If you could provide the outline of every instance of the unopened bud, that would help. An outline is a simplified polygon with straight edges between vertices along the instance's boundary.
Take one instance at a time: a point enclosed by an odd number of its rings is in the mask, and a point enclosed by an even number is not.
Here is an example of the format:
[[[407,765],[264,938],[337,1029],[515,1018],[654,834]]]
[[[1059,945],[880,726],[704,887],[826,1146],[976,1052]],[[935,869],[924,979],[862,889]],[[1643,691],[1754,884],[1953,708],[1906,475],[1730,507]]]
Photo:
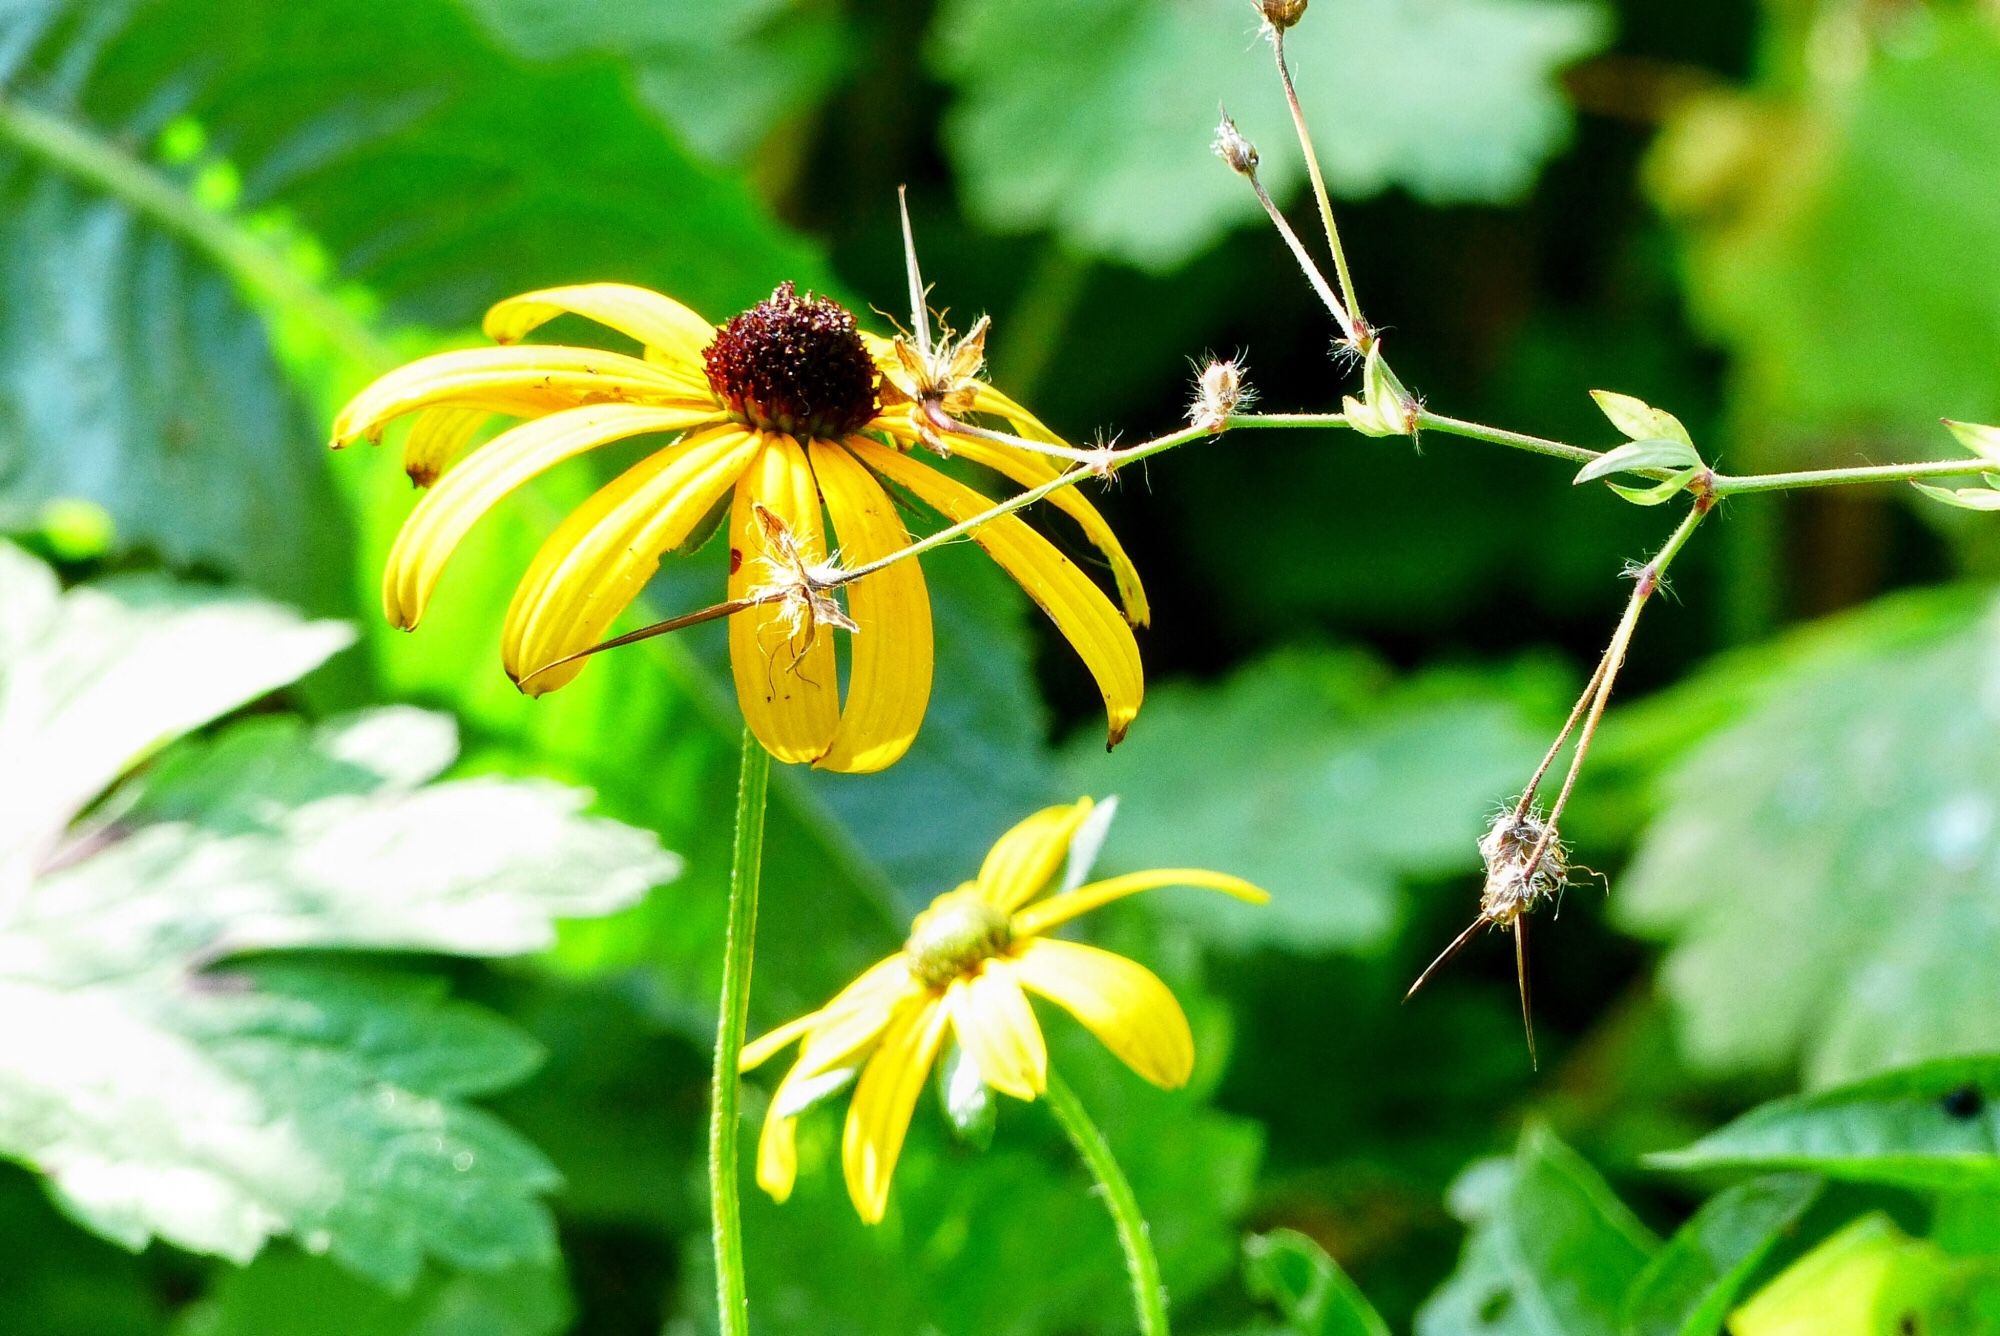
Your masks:
[[[1236,172],[1247,177],[1254,175],[1259,161],[1258,149],[1238,129],[1233,121],[1225,112],[1219,125],[1213,143],[1213,151]]]
[[[1273,29],[1281,31],[1292,27],[1302,19],[1307,8],[1308,0],[1257,0],[1257,9],[1263,18]]]

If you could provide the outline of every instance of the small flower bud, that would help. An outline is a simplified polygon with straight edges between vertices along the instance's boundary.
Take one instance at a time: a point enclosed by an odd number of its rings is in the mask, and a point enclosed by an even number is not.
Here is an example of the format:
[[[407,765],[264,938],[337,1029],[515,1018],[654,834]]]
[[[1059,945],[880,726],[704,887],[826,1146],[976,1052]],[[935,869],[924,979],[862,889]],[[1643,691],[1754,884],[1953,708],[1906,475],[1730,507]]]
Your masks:
[[[1254,401],[1256,394],[1244,379],[1244,367],[1240,359],[1210,358],[1199,370],[1189,411],[1190,425],[1220,430],[1230,416]]]
[[[1225,112],[1216,133],[1212,148],[1234,171],[1247,177],[1254,175],[1259,161],[1258,150],[1238,129]]]
[[[1257,0],[1257,8],[1266,23],[1276,30],[1281,31],[1292,27],[1302,19],[1307,8],[1308,0]]]

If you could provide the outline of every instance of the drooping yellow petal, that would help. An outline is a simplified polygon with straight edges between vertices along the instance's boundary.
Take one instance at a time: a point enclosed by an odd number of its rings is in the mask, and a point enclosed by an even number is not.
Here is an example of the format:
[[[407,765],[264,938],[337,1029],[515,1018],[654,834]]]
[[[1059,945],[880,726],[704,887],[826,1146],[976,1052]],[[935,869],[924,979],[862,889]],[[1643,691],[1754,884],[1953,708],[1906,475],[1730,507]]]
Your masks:
[[[839,723],[837,668],[831,628],[796,623],[783,603],[768,603],[736,614],[729,619],[729,641],[733,676],[746,723],[762,745],[777,759],[790,763],[813,762],[827,751]],[[752,508],[759,503],[785,526],[809,562],[825,562],[826,550],[819,495],[806,454],[790,436],[772,434],[738,486],[731,519],[729,597],[742,599],[772,579],[773,542]]]
[[[420,410],[410,428],[404,446],[404,469],[417,487],[429,487],[467,445],[492,415],[486,409],[438,406]]]
[[[1073,837],[1093,808],[1093,800],[1085,796],[1076,803],[1053,806],[1035,812],[1012,827],[996,841],[985,856],[974,884],[981,899],[1009,914],[1038,894],[1064,865]]]
[[[1008,959],[988,959],[977,974],[952,981],[944,1000],[957,1041],[989,1087],[1021,1100],[1033,1100],[1046,1089],[1047,1053],[1043,1036]]]
[[[504,300],[490,309],[485,320],[485,333],[497,343],[512,343],[560,314],[576,314],[623,333],[645,346],[653,361],[704,381],[703,352],[716,335],[716,327],[682,304],[650,289],[619,283],[594,283],[544,289]]]
[[[553,346],[475,348],[441,353],[417,360],[380,377],[342,408],[333,425],[333,444],[338,448],[361,438],[379,440],[386,423],[404,414],[434,405],[476,408],[525,418],[580,404],[620,402],[715,407],[713,395],[691,393],[685,379],[639,359],[607,351]]]
[[[1050,617],[1084,661],[1095,679],[1106,704],[1111,745],[1122,739],[1141,706],[1144,690],[1143,671],[1133,633],[1111,601],[1066,557],[1011,513],[982,524],[970,534],[1021,586]],[[923,464],[878,444],[856,440],[852,445],[858,458],[878,474],[903,487],[956,523],[990,510],[991,500]]]
[[[1028,439],[1055,444],[1067,444],[1031,412],[1000,390],[981,381],[975,388],[973,407],[976,412],[1002,417],[1013,427],[1016,434]]]
[[[1141,578],[1108,522],[1074,484],[1052,492],[1045,500],[1077,522],[1092,545],[1103,555],[1110,568],[1129,622],[1140,627],[1149,624],[1150,609]],[[1037,487],[1058,475],[1058,470],[1048,459],[1010,446],[972,437],[953,435],[948,439],[953,454],[1004,475],[1025,489]]]
[[[406,629],[417,625],[447,561],[466,534],[492,507],[532,478],[566,459],[611,442],[643,434],[676,432],[697,425],[713,411],[625,404],[600,404],[563,410],[516,426],[498,436],[445,475],[420,501],[403,524],[384,567],[384,611],[391,624]]]
[[[893,1173],[903,1145],[914,1106],[939,1051],[946,1028],[944,1007],[934,1003],[906,1010],[884,1036],[857,1083],[843,1132],[843,1168],[851,1199],[864,1223],[875,1224],[883,1218]]]
[[[1194,1043],[1185,1015],[1170,991],[1153,973],[1128,959],[1097,948],[1053,938],[1034,938],[1021,947],[1013,961],[1020,984],[1062,1006],[1140,1076],[1169,1090],[1185,1084],[1193,1071]]]
[[[850,670],[846,699],[829,749],[816,763],[817,767],[856,774],[881,770],[902,757],[916,736],[926,712],[933,676],[933,636],[930,604],[919,561],[909,557],[847,586],[848,613],[858,626],[849,643]],[[906,547],[911,539],[892,502],[871,473],[838,444],[815,440],[809,444],[810,459],[833,526],[833,537],[843,565],[852,568]]]
[[[1269,893],[1238,877],[1200,869],[1161,869],[1122,875],[1090,884],[1030,906],[1016,913],[1012,927],[1016,936],[1040,935],[1082,914],[1127,895],[1172,886],[1190,886],[1218,891],[1254,905],[1269,902]]]
[[[796,1181],[797,1157],[795,1119],[768,1111],[759,1135],[756,1168],[756,1182],[774,1201],[782,1203],[788,1200]],[[775,1092],[772,1100],[775,1107],[779,1096]]]
[[[517,589],[503,625],[502,654],[505,670],[518,682],[555,661],[593,645],[656,573],[661,556],[681,542],[727,493],[761,447],[759,439],[731,423],[690,437],[641,461],[602,488],[575,511],[545,540]],[[522,689],[537,696],[572,681],[589,660],[579,660],[535,675]]]
[[[823,1013],[815,1011],[786,1022],[745,1045],[741,1050],[738,1067],[739,1073],[746,1073],[760,1066],[788,1046],[813,1030]]]

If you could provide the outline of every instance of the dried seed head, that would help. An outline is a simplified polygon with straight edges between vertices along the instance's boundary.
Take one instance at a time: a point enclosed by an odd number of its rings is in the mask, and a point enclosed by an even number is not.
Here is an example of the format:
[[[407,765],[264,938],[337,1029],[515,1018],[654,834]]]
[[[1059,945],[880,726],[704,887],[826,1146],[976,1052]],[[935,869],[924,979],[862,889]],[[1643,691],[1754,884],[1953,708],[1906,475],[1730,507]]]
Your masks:
[[[1210,358],[1199,370],[1188,415],[1191,426],[1220,430],[1230,416],[1253,403],[1257,395],[1245,379],[1245,368],[1240,358]]]
[[[1265,22],[1274,30],[1282,31],[1295,25],[1303,18],[1309,0],[1257,0],[1256,7]]]
[[[749,597],[775,609],[768,615],[783,625],[799,659],[804,659],[822,627],[836,627],[855,634],[860,629],[833,596],[833,580],[840,574],[835,563],[814,561],[782,519],[759,502],[751,507],[765,538],[765,551],[754,559],[763,565],[764,578],[750,588]]]
[[[1259,160],[1257,148],[1238,129],[1234,122],[1225,112],[1218,126],[1213,143],[1213,151],[1227,163],[1232,170],[1247,177],[1254,176]]]
[[[859,429],[877,414],[877,371],[851,314],[830,299],[799,295],[788,280],[768,299],[733,318],[718,333],[704,354],[707,377],[714,392],[749,425],[800,436],[837,437]]]
[[[1516,812],[1510,809],[1495,817],[1478,846],[1487,875],[1479,910],[1484,920],[1503,925],[1513,921],[1540,901],[1558,894],[1569,881],[1568,851],[1537,811]]]

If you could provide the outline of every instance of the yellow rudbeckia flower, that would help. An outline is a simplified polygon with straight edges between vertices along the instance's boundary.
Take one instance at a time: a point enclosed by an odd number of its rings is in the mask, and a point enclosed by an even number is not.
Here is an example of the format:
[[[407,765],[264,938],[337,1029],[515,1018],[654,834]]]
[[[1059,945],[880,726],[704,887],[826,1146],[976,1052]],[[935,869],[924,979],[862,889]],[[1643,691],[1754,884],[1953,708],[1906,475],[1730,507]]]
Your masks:
[[[796,1041],[802,1043],[798,1059],[775,1090],[759,1143],[757,1180],[779,1202],[789,1197],[796,1176],[795,1116],[807,1106],[856,1079],[844,1130],[843,1168],[852,1201],[864,1221],[877,1224],[884,1216],[889,1185],[919,1093],[948,1036],[988,1089],[1031,1101],[1047,1089],[1047,1051],[1027,994],[1033,992],[1069,1012],[1140,1076],[1166,1089],[1184,1085],[1193,1071],[1194,1049],[1188,1022],[1174,996],[1151,971],[1117,954],[1047,935],[1071,918],[1133,893],[1175,885],[1210,888],[1258,904],[1269,897],[1240,878],[1203,870],[1165,869],[1116,876],[1037,900],[1064,865],[1072,842],[1094,805],[1087,799],[1037,812],[1007,832],[989,852],[975,879],[935,899],[917,919],[902,950],[867,970],[823,1008],[780,1027],[744,1048],[742,1068],[753,1069]]]
[[[503,628],[503,666],[532,695],[564,686],[588,660],[568,658],[597,644],[656,571],[662,556],[699,539],[728,503],[731,599],[751,596],[800,563],[825,564],[836,543],[842,560],[858,566],[909,545],[891,489],[917,499],[955,523],[986,510],[992,502],[912,452],[921,443],[1032,487],[1056,475],[1047,458],[992,438],[943,430],[919,415],[923,396],[941,392],[912,371],[908,350],[857,330],[853,316],[831,300],[798,295],[789,283],[718,329],[679,303],[651,290],[605,283],[542,290],[501,302],[487,314],[485,333],[511,345],[560,314],[583,316],[638,341],[643,356],[561,345],[494,346],[429,356],[380,377],[337,415],[332,438],[336,449],[359,439],[380,440],[387,423],[414,414],[404,449],[406,472],[427,491],[394,541],[384,574],[384,608],[389,621],[413,629],[456,547],[495,504],[545,470],[583,453],[637,436],[668,438],[571,513],[538,551],[516,591]],[[843,702],[831,638],[778,602],[755,606],[730,618],[731,666],[746,722],[777,759],[851,772],[879,770],[899,759],[914,738],[927,706],[934,666],[930,606],[918,563],[900,561],[849,585],[847,614],[854,631]],[[1055,492],[1049,500],[1078,523],[1107,560],[1124,603],[1124,616],[1073,562],[1011,514],[970,535],[1044,608],[1093,673],[1105,701],[1115,743],[1136,715],[1144,689],[1132,631],[1148,617],[1142,584],[1107,522],[1073,487]],[[993,415],[1035,441],[1056,439],[1020,405],[969,375],[950,386],[953,409]],[[469,452],[474,435],[495,415],[523,420]]]

